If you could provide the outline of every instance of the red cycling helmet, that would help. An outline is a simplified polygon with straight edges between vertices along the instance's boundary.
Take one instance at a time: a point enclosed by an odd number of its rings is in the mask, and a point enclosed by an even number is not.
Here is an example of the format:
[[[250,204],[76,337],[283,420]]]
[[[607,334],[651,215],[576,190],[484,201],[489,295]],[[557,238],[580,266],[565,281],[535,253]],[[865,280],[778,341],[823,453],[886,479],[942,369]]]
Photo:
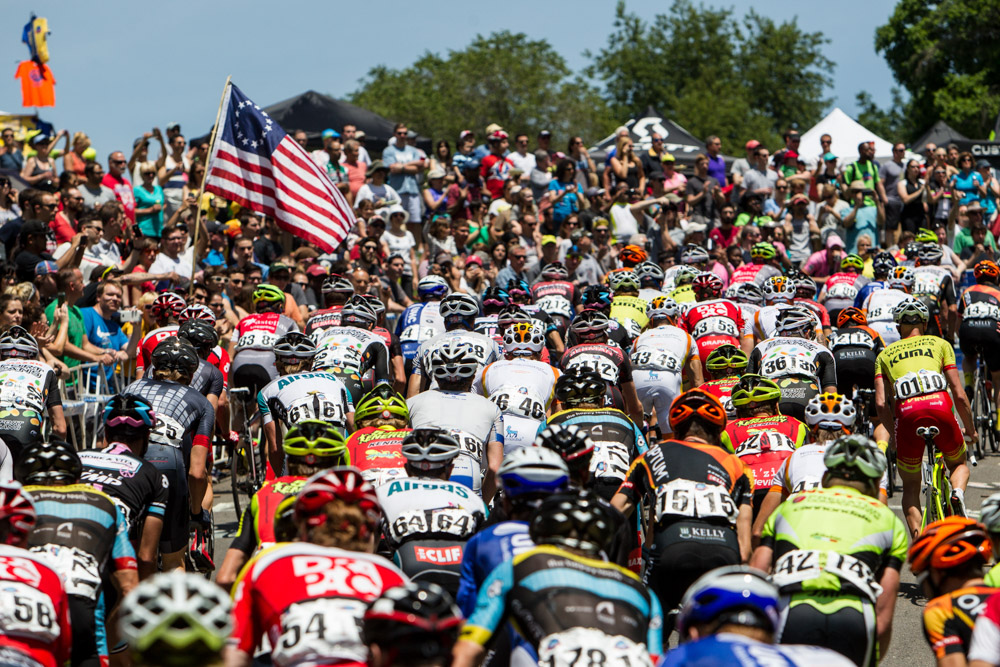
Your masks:
[[[719,276],[711,272],[702,272],[695,277],[692,283],[692,288],[698,298],[718,298],[722,295],[724,288],[723,282]]]
[[[358,506],[366,516],[366,525],[359,530],[359,537],[365,539],[376,530],[381,513],[380,507],[374,487],[364,479],[359,469],[345,466],[332,468],[316,474],[307,481],[298,494],[294,506],[294,516],[297,523],[303,521],[312,528],[326,524],[327,518],[324,508],[332,500],[340,500],[348,504]]]
[[[207,306],[203,304],[191,304],[182,309],[178,315],[178,321],[182,324],[189,320],[194,319],[207,321],[214,324],[216,321],[216,317],[213,311]]]
[[[150,312],[154,318],[161,319],[176,316],[188,305],[182,296],[172,292],[165,292],[156,297],[150,306]]]
[[[18,482],[11,481],[0,483],[0,522],[7,522],[8,530],[4,543],[11,546],[19,546],[25,541],[36,522],[36,514],[31,497]]]
[[[837,327],[840,328],[847,326],[868,326],[867,317],[863,310],[853,307],[844,308],[838,315],[837,320]]]

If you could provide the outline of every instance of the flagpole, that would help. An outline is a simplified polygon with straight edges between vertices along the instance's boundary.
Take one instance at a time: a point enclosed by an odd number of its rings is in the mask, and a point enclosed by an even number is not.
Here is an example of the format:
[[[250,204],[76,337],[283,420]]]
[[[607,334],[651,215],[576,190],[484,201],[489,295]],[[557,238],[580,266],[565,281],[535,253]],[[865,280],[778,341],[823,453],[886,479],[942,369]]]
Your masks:
[[[208,156],[203,174],[203,180],[199,186],[198,203],[195,224],[195,229],[193,234],[192,257],[192,274],[189,286],[189,296],[193,294],[198,257],[197,258],[198,238],[201,225],[202,209],[200,202],[204,193],[204,186],[208,176],[209,168],[209,161],[217,134],[218,126],[226,94],[231,82],[231,75],[227,77],[221,97],[214,126],[211,135],[207,154]]]

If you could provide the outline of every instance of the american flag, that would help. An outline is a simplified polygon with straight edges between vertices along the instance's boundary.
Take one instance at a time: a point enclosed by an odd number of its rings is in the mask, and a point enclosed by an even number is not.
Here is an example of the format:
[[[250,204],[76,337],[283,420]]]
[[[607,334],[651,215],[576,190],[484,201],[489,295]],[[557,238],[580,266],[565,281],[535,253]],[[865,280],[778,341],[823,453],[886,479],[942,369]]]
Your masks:
[[[220,123],[209,158],[205,190],[275,219],[281,228],[329,252],[333,252],[356,222],[353,211],[343,195],[307,152],[263,111],[234,85],[230,84],[225,92]]]

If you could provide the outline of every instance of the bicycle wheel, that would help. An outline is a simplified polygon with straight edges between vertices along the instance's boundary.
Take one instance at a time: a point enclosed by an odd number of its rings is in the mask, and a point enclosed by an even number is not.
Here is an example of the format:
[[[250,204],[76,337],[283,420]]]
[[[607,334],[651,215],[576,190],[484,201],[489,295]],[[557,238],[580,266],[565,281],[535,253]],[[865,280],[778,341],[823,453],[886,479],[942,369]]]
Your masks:
[[[234,447],[231,480],[231,486],[235,511],[238,518],[242,516],[243,511],[249,504],[255,492],[256,470],[255,462],[252,455],[252,450],[248,445],[248,440],[245,435],[241,435],[238,444]]]
[[[944,464],[942,455],[938,454],[935,458],[935,462],[933,478],[936,498],[938,503],[937,511],[939,520],[956,514],[951,502],[952,488],[947,475],[947,470]]]
[[[972,411],[978,439],[974,446],[974,452],[978,460],[985,457],[985,446],[986,440],[990,435],[986,432],[989,428],[989,401],[985,389],[981,361],[977,364],[974,376]]]

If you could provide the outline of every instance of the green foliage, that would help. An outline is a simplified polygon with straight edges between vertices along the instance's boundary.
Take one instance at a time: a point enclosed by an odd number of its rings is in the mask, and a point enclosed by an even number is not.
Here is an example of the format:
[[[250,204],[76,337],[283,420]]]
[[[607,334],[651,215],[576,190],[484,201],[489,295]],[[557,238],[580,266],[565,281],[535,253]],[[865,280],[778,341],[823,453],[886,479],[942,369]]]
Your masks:
[[[894,86],[891,90],[892,102],[887,110],[880,109],[866,90],[857,94],[856,102],[860,110],[857,119],[859,123],[881,137],[889,141],[911,141],[921,134],[926,128],[913,128],[907,121],[906,113],[907,105],[902,98],[901,91]]]
[[[595,54],[587,53],[592,62],[585,73],[605,83],[605,98],[617,117],[626,118],[650,105],[700,138],[716,133],[722,138],[724,150],[733,153],[751,137],[770,144],[780,143],[780,134],[789,127],[808,128],[820,119],[830,100],[822,98],[835,65],[822,54],[822,46],[828,42],[820,33],[804,33],[793,19],[779,24],[750,10],[739,24],[732,21],[734,10],[695,6],[688,0],[675,0],[668,13],[656,15],[650,24],[627,12],[623,0],[619,0],[608,44]]]
[[[478,35],[466,49],[442,55],[427,52],[408,68],[396,70],[381,66],[373,67],[361,82],[360,88],[349,96],[352,102],[394,120],[407,123],[411,128],[435,139],[444,138],[454,142],[462,129],[473,129],[480,137],[487,124],[498,123],[510,132],[526,132],[533,136],[544,128],[554,133],[553,147],[564,145],[571,133],[583,135],[585,142],[595,142],[610,133],[617,124],[595,88],[579,78],[573,78],[563,58],[544,40],[531,40],[525,34],[503,31],[486,36]]]

